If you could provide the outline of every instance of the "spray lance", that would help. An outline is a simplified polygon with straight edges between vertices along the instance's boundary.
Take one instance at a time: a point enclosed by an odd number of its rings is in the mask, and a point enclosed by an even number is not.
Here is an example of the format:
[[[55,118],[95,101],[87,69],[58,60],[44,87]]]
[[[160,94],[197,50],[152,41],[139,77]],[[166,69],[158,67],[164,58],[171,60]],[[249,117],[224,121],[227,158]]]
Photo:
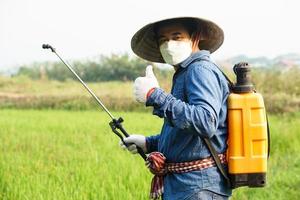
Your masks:
[[[120,117],[117,119],[113,116],[105,106],[100,100],[94,93],[87,85],[79,76],[73,69],[70,64],[69,64],[63,60],[52,46],[48,44],[43,44],[42,47],[44,49],[49,49],[58,56],[58,57],[63,63],[75,76],[85,88],[92,96],[100,106],[109,116],[112,120],[109,124],[112,130],[121,140],[124,144],[126,146],[128,146],[128,144],[124,142],[124,140],[122,134],[126,137],[129,137],[129,135],[122,125],[122,122],[124,122],[123,118]],[[141,148],[137,146],[137,149],[140,156],[145,160],[146,160],[146,156],[142,149]]]

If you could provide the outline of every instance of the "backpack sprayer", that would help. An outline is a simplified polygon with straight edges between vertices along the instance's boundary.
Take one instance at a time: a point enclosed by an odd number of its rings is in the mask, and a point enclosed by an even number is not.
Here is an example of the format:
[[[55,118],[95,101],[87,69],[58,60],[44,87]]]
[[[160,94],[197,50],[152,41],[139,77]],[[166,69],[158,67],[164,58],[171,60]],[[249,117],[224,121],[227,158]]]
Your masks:
[[[228,83],[230,89],[230,93],[227,100],[227,112],[228,116],[227,120],[228,130],[228,147],[227,151],[228,171],[223,167],[215,149],[209,138],[203,138],[215,161],[218,168],[230,187],[234,189],[242,186],[257,187],[264,187],[266,183],[267,163],[270,150],[270,134],[266,112],[262,95],[254,90],[251,80],[251,70],[248,63],[242,62],[235,65],[233,69],[236,75],[237,82],[234,84],[220,68],[220,70],[225,77]]]
[[[266,185],[267,162],[268,160],[270,149],[270,134],[267,116],[262,95],[256,92],[251,82],[251,70],[247,63],[237,63],[233,69],[237,78],[236,84],[232,85],[230,94],[228,98],[228,148],[227,152],[228,166],[228,170],[231,186],[235,188],[243,186],[256,187],[262,187]]]
[[[85,88],[93,97],[96,101],[103,109],[109,116],[112,120],[109,124],[112,130],[121,140],[124,144],[126,146],[130,145],[126,143],[125,144],[122,134],[126,137],[129,137],[129,135],[122,125],[122,122],[124,122],[123,118],[119,117],[118,119],[115,118],[104,105],[94,93],[79,76],[73,69],[70,64],[69,64],[62,59],[58,54],[55,49],[51,45],[47,44],[43,44],[42,47],[44,49],[52,49],[50,50],[58,56],[58,57],[64,64],[75,76],[81,83]],[[137,146],[137,150],[141,157],[145,160],[146,160],[146,156],[142,149],[141,148]]]

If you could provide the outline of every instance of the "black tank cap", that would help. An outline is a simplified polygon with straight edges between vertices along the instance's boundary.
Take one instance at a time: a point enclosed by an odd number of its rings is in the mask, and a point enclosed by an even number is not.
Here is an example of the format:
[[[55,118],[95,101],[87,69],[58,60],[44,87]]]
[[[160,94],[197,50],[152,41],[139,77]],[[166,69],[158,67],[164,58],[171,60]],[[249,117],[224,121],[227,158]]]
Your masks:
[[[239,63],[234,65],[233,70],[236,75],[237,79],[236,79],[237,81],[233,88],[233,92],[236,93],[248,93],[253,91],[253,85],[251,81],[251,71],[250,67],[247,62],[241,62]]]

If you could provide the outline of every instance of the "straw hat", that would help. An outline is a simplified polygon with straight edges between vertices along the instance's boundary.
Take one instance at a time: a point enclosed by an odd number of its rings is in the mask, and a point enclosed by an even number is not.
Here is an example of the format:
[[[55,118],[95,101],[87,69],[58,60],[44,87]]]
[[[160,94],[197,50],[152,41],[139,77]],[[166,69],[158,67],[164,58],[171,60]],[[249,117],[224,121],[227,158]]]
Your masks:
[[[212,22],[208,20],[194,17],[179,17],[177,18],[172,18],[163,20],[148,24],[135,33],[131,40],[131,47],[134,53],[140,57],[144,59],[152,62],[165,63],[165,62],[161,55],[155,33],[155,28],[157,24],[167,22],[178,22],[182,21],[195,24],[195,29],[201,32],[201,38],[199,44],[199,48],[202,50],[209,50],[211,54],[218,49],[222,44],[224,39],[224,35],[223,31],[219,26]]]

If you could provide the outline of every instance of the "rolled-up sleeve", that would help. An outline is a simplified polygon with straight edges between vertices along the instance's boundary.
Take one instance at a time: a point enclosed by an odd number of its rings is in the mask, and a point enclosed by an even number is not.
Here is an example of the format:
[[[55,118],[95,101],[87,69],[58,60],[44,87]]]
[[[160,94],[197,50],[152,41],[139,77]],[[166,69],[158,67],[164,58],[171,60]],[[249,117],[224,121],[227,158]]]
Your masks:
[[[193,129],[203,137],[212,137],[216,132],[218,121],[218,116],[222,103],[222,93],[219,80],[217,76],[209,66],[197,64],[198,65],[190,66],[187,72],[185,82],[185,88],[187,96],[187,103],[175,98],[172,94],[165,93],[162,89],[158,88],[151,94],[146,103],[146,106],[154,106],[153,114],[166,119],[174,126],[181,129]]]

